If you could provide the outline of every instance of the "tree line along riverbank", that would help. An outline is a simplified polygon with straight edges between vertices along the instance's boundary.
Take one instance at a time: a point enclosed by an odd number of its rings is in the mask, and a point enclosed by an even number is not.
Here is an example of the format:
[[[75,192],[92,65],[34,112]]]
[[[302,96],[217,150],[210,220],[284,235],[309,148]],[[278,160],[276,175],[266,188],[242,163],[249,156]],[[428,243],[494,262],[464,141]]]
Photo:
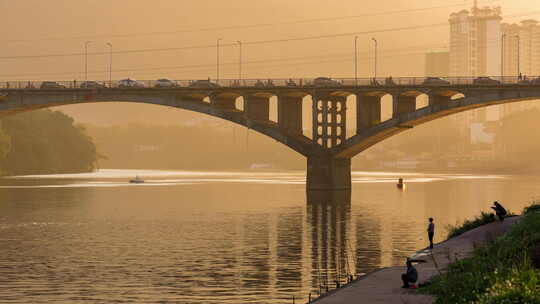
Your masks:
[[[419,289],[423,293],[434,295],[438,304],[455,303],[493,304],[498,303],[540,304],[540,204],[536,203],[524,209],[523,216],[507,233],[500,237],[492,240],[488,240],[487,244],[477,247],[469,258],[458,260],[448,266],[444,273],[433,278],[429,286]],[[465,223],[471,229],[482,224],[489,222],[489,217],[482,215],[475,220]]]
[[[14,175],[43,174],[88,172],[95,170],[98,155],[96,147],[92,139],[87,134],[84,128],[75,124],[73,118],[59,111],[39,110],[4,117],[0,119],[0,175]]]

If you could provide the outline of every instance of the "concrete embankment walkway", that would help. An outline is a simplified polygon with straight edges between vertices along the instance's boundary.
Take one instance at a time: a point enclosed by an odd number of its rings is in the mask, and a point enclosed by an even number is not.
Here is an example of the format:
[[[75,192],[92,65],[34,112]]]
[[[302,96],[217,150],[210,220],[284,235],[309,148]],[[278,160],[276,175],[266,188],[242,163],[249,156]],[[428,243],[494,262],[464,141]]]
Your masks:
[[[386,304],[404,304],[408,303],[423,304],[433,303],[434,297],[418,294],[414,289],[402,289],[401,275],[407,269],[403,266],[385,268],[370,274],[312,303],[319,304],[349,304],[353,303]],[[427,262],[416,265],[419,275],[419,283],[424,282],[438,273],[437,268],[443,271],[447,268],[448,264],[458,259],[462,259],[470,255],[475,247],[504,234],[520,217],[506,218],[503,223],[497,222],[482,226],[439,244],[433,249],[433,259],[428,250],[420,250],[410,258],[422,259]],[[435,267],[434,259],[439,266]]]

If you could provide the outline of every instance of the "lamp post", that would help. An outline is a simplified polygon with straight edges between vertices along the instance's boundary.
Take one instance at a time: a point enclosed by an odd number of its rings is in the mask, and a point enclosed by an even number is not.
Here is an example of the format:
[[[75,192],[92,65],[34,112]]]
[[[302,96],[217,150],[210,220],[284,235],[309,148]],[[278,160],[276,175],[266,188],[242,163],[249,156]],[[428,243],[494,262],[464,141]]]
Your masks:
[[[86,41],[85,44],[85,81],[88,81],[88,76],[87,78],[88,70],[88,63],[87,59],[88,55],[87,49],[88,51],[88,45],[93,42],[91,41]]]
[[[108,42],[107,45],[108,45],[110,49],[109,56],[109,86],[112,87],[112,54],[113,48],[112,43]]]
[[[237,43],[239,47],[239,80],[242,80],[242,43],[241,41],[237,41]]]
[[[517,38],[517,64],[518,78],[521,74],[520,59],[520,36],[518,35],[514,36]]]
[[[501,81],[504,81],[504,71],[505,57],[504,59],[505,53],[505,44],[506,34],[503,33],[501,37]]]
[[[375,54],[374,63],[374,78],[376,81],[377,75],[377,63],[378,43],[377,39],[373,38],[372,39],[373,43],[374,41],[374,50]]]
[[[219,83],[220,75],[219,71],[220,69],[220,42],[222,39],[220,38],[218,39],[217,40],[217,72],[217,76],[216,83],[220,84]]]
[[[357,44],[358,36],[355,36],[354,43],[355,55],[354,53],[355,67],[355,85],[358,86],[358,51]]]

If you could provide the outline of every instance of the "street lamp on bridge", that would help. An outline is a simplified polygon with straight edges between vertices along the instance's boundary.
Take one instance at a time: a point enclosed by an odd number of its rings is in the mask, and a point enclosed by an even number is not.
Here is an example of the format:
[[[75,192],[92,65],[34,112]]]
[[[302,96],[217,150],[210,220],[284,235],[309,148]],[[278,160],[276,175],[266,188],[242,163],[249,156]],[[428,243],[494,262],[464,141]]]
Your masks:
[[[519,35],[515,35],[515,37],[517,40],[517,66],[518,78],[521,74],[520,57],[520,37]]]
[[[241,41],[237,41],[237,43],[239,47],[239,79],[241,82],[242,78],[242,43]]]
[[[505,69],[504,68],[505,60],[504,55],[505,57],[505,43],[506,35],[504,32],[501,37],[501,81],[504,81],[504,73]]]
[[[220,42],[222,39],[220,38],[218,39],[217,40],[217,73],[216,71],[217,76],[216,83],[220,84],[219,83],[220,75]]]
[[[372,39],[373,43],[374,41],[374,79],[376,82],[377,74],[377,65],[378,47],[378,43],[377,39],[373,38]]]
[[[355,67],[355,84],[357,87],[358,83],[358,51],[357,44],[358,36],[355,36],[354,41],[354,47],[355,51],[354,55]]]
[[[109,86],[112,87],[112,54],[113,48],[112,43],[108,42],[107,41],[107,45],[108,45],[110,49],[109,56]]]
[[[88,45],[93,42],[91,41],[86,41],[85,44],[85,81],[88,81],[88,76],[87,78],[88,72],[88,63],[87,59],[88,55]]]

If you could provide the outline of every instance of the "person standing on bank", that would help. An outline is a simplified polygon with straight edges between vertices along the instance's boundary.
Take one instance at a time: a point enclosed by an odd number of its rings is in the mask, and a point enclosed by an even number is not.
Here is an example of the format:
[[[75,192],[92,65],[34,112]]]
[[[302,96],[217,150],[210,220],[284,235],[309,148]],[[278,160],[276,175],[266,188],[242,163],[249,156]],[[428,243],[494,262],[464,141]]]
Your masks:
[[[433,241],[434,234],[435,228],[435,226],[433,222],[433,218],[429,218],[429,222],[427,230],[428,234],[429,241],[430,243],[429,248],[432,249],[433,249],[434,246]]]

